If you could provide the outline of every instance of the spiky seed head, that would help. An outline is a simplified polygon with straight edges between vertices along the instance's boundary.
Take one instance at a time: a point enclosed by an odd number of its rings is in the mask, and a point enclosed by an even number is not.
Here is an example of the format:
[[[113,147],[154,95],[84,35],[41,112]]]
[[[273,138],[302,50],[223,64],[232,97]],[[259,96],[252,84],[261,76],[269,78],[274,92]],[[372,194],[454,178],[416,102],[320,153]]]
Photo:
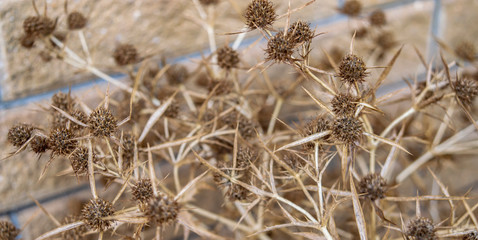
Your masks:
[[[353,54],[347,54],[342,60],[339,65],[339,71],[338,76],[341,78],[342,82],[350,84],[361,83],[365,81],[364,79],[368,74],[368,72],[366,72],[366,66],[364,62],[361,57],[359,57]]]
[[[217,5],[219,2],[219,0],[199,0],[199,2],[203,5],[207,5],[205,6],[210,5]]]
[[[233,201],[237,200],[241,201],[247,199],[249,192],[247,189],[240,185],[232,183],[229,179],[224,177],[220,174],[214,172],[213,179],[218,185],[226,190],[225,194],[229,199]],[[221,169],[227,175],[232,177],[232,170],[230,167],[226,167],[226,164],[223,162],[217,162],[217,168]],[[235,167],[239,169],[236,172],[235,178],[245,178],[248,172],[248,171],[240,167],[241,163],[240,164],[238,160],[238,166]]]
[[[386,18],[385,12],[383,10],[379,9],[378,9],[374,11],[373,11],[369,17],[369,21],[372,26],[376,26],[379,27],[385,25],[387,21]]]
[[[293,43],[298,44],[299,44],[310,41],[314,38],[314,32],[310,27],[310,23],[302,21],[299,20],[290,25],[287,34]]]
[[[222,118],[223,122],[228,125],[231,129],[236,129],[237,123],[239,122],[238,130],[242,137],[246,139],[252,138],[252,137],[256,136],[255,127],[256,129],[256,123],[252,120],[247,118],[241,114],[237,112],[232,112]]]
[[[478,240],[478,231],[475,230],[475,231],[469,233],[464,236],[463,235],[463,240]]]
[[[373,201],[377,199],[381,199],[385,197],[385,195],[387,184],[384,178],[378,173],[370,173],[362,178],[358,184],[358,192],[364,197],[369,199]]]
[[[236,200],[241,201],[246,200],[249,194],[249,192],[247,189],[240,185],[236,184],[231,184],[231,185],[226,193],[230,200],[234,201]]]
[[[268,40],[267,47],[265,50],[266,55],[265,59],[268,61],[273,61],[277,63],[284,62],[293,62],[292,55],[294,53],[294,49],[296,45],[292,40],[289,35],[284,35],[283,31],[280,31]]]
[[[317,116],[317,117],[305,123],[305,124],[300,131],[302,137],[306,137],[311,135],[314,134],[329,130],[331,129],[331,123],[328,119],[323,116]],[[313,142],[309,142],[304,145],[305,149],[314,149],[315,145],[315,143]],[[326,141],[330,138],[329,136],[325,136],[325,137],[321,139]]]
[[[56,107],[68,113],[71,108],[73,103],[73,99],[71,98],[70,94],[67,94],[60,91],[54,94],[51,99],[51,104]]]
[[[35,136],[30,143],[30,146],[33,152],[39,154],[46,152],[49,148],[48,140],[46,137],[40,136]]]
[[[361,121],[355,118],[351,117],[343,117],[335,119],[332,128],[332,135],[338,140],[348,145],[355,145],[356,142],[360,141],[363,132],[362,123]]]
[[[76,176],[86,176],[88,173],[88,165],[89,151],[87,147],[81,147],[77,148],[69,157],[72,168]],[[97,162],[97,157],[94,151],[93,152],[93,163]]]
[[[471,62],[474,61],[476,53],[476,49],[473,43],[469,41],[461,41],[456,45],[455,50],[454,49],[456,55],[463,60]]]
[[[82,111],[78,109],[75,109],[71,115],[72,117],[79,121],[83,123],[87,123],[88,121],[88,115]],[[74,131],[78,131],[83,129],[84,127],[84,126],[74,123],[76,122],[70,121],[70,128]]]
[[[272,26],[273,22],[276,20],[277,16],[275,12],[274,7],[272,2],[268,0],[253,0],[248,6],[244,14],[245,19],[247,27],[251,30],[258,28],[264,29]]]
[[[81,240],[85,239],[85,235],[88,231],[88,229],[86,225],[81,225],[81,226],[65,231],[61,232],[62,239],[69,240]],[[63,221],[65,225],[73,223],[81,220],[82,219],[78,216],[70,216],[66,217],[64,221]]]
[[[236,168],[241,169],[245,169],[249,167],[252,162],[254,162],[255,159],[257,155],[255,151],[249,147],[245,146],[241,146],[238,148],[237,157],[237,164]]]
[[[165,73],[167,81],[172,85],[176,85],[181,84],[186,82],[186,81],[189,77],[189,72],[187,68],[183,65],[175,64],[177,65],[172,65]]]
[[[133,64],[137,63],[139,59],[139,55],[136,48],[131,44],[121,44],[117,46],[116,47],[114,51],[113,56],[113,57],[117,65],[121,66]]]
[[[395,35],[390,31],[383,31],[376,37],[375,41],[378,46],[385,50],[389,49],[395,46],[397,43],[395,39]]]
[[[117,121],[109,109],[107,109],[101,106],[96,109],[90,115],[88,119],[88,125],[90,130],[94,136],[101,137],[108,137],[112,135],[117,129]]]
[[[5,240],[15,240],[18,235],[19,235],[20,231],[20,230],[15,227],[11,222],[7,221],[0,221],[0,239]]]
[[[478,83],[475,81],[468,78],[458,78],[453,84],[456,96],[465,106],[469,106],[472,105],[474,99],[478,94]]]
[[[62,127],[51,130],[49,138],[49,145],[53,155],[67,155],[73,152],[76,148],[78,144],[78,140],[73,139],[76,137],[74,133],[69,129]]]
[[[151,220],[149,221],[159,225],[167,224],[176,220],[178,216],[180,207],[178,203],[173,199],[165,194],[161,193],[157,196],[153,196],[145,207],[144,214]]]
[[[343,5],[341,9],[340,8],[340,12],[351,17],[355,17],[359,15],[361,12],[362,8],[362,4],[357,0],[347,0]]]
[[[104,231],[108,229],[111,225],[112,221],[110,220],[105,220],[101,218],[109,217],[114,214],[114,209],[112,205],[109,201],[100,198],[96,198],[98,199],[93,199],[84,206],[82,210],[81,215],[82,219],[89,228],[96,231]]]
[[[56,22],[47,17],[39,16],[30,16],[25,19],[23,23],[23,28],[26,35],[35,36],[46,36],[52,34],[56,27]]]
[[[417,217],[413,219],[407,224],[406,229],[405,235],[410,239],[417,240],[433,240],[438,239],[435,233],[436,231],[435,227],[433,223],[430,219],[423,217]]]
[[[164,114],[165,117],[172,118],[176,118],[179,114],[180,108],[180,104],[175,100],[174,99],[165,111]]]
[[[355,38],[358,39],[362,39],[366,37],[368,33],[368,31],[367,27],[360,27],[359,29],[352,31],[352,35],[355,34]]]
[[[236,68],[240,61],[239,56],[239,54],[235,50],[228,46],[226,46],[217,50],[217,60],[219,67],[223,69],[229,70],[232,68]]]
[[[25,34],[21,36],[19,40],[22,47],[29,49],[33,48],[35,41],[35,36]]]
[[[149,201],[153,196],[153,192],[151,180],[148,178],[143,178],[136,182],[132,187],[132,192],[133,200],[138,201],[143,204],[147,204]]]
[[[332,107],[332,111],[338,116],[353,116],[355,113],[358,105],[359,99],[359,98],[347,93],[340,93],[336,95],[335,95],[331,102]]]
[[[14,125],[11,129],[10,127],[7,137],[8,142],[10,142],[13,146],[18,147],[20,147],[26,143],[31,137],[34,129],[30,124],[20,124]]]
[[[68,28],[71,30],[76,30],[84,28],[87,22],[87,20],[85,16],[81,13],[77,11],[75,11],[68,14],[67,21]]]

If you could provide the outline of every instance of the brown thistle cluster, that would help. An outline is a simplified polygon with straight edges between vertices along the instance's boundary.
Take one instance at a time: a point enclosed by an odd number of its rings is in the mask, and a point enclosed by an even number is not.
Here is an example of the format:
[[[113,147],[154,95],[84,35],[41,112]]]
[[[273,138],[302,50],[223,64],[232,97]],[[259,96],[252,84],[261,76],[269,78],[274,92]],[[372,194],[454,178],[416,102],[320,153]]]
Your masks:
[[[115,117],[113,115],[110,110],[103,107],[99,107],[93,111],[90,115],[88,119],[88,125],[91,132],[94,136],[101,137],[108,137],[112,135],[117,129],[117,121]]]
[[[56,21],[44,16],[30,16],[25,19],[23,23],[23,27],[24,31],[27,36],[36,36],[34,37],[46,36],[52,34],[56,27]]]
[[[306,124],[302,127],[300,132],[303,137],[305,137],[318,133],[326,131],[331,130],[332,125],[330,121],[330,120],[323,116],[317,116],[317,117],[305,123]],[[315,148],[315,144],[314,142],[310,142],[304,145],[305,149],[307,149],[311,150]],[[328,136],[324,136],[326,137],[321,138],[321,141],[327,141],[331,138]]]
[[[81,13],[77,11],[75,11],[70,13],[69,13],[67,17],[67,24],[69,29],[72,30],[76,30],[81,29],[85,27],[87,23],[87,18]]]
[[[387,184],[385,180],[379,173],[370,173],[362,178],[358,184],[358,191],[361,196],[370,199],[371,201],[375,201],[375,200],[384,198],[385,197],[385,193],[387,189]]]
[[[274,7],[272,2],[268,0],[253,0],[248,6],[244,14],[246,22],[246,26],[251,30],[258,28],[262,29],[266,29],[272,26],[273,22],[275,21],[277,17],[275,12]]]
[[[379,9],[377,9],[371,13],[369,17],[369,21],[372,26],[375,26],[380,27],[386,24],[387,20],[386,21],[386,16],[383,10]]]
[[[226,46],[217,50],[217,59],[219,67],[223,69],[229,70],[232,68],[236,68],[240,61],[239,56],[239,54],[235,50],[228,46]]]
[[[463,240],[478,240],[478,232],[476,231],[472,231],[474,232],[471,232],[467,234],[463,237]]]
[[[366,66],[363,60],[359,57],[353,54],[347,54],[342,60],[339,65],[339,70],[338,77],[340,77],[341,81],[348,84],[353,85],[357,83],[361,83],[365,81],[364,77],[365,78],[368,74]]]
[[[10,129],[7,136],[7,139],[12,145],[16,147],[20,147],[24,145],[31,137],[33,133],[34,129],[31,125],[25,124],[18,124],[10,128]]]
[[[30,143],[30,146],[33,152],[39,154],[46,152],[50,147],[48,142],[48,138],[47,138],[43,136],[34,136]]]
[[[354,117],[350,117],[344,116],[346,117],[340,117],[335,119],[332,126],[332,132],[334,137],[339,141],[344,143],[348,145],[356,145],[361,140],[363,131],[362,122]]]
[[[20,230],[15,227],[11,222],[7,221],[0,221],[0,239],[5,240],[12,240],[16,239],[20,232]]]
[[[314,31],[310,28],[310,24],[304,21],[299,20],[290,25],[290,26],[287,33],[290,37],[290,41],[294,43],[298,44],[311,41],[314,37]]]
[[[410,239],[417,240],[433,240],[438,239],[436,235],[436,231],[435,227],[433,223],[430,219],[423,217],[416,217],[409,222],[406,227],[405,235]]]
[[[265,50],[266,57],[264,58],[268,61],[273,61],[277,63],[293,63],[296,59],[292,55],[294,54],[296,47],[305,42],[310,42],[314,36],[314,32],[310,28],[310,24],[302,21],[298,21],[293,23],[286,32],[282,31],[278,32],[268,40],[267,47]]]
[[[362,3],[361,3],[357,0],[347,0],[343,5],[340,10],[340,12],[351,17],[355,17],[359,15],[361,13],[362,9]]]
[[[152,179],[145,178],[138,180],[132,187],[132,192],[133,200],[138,201],[143,205],[148,203],[149,201],[153,196],[153,192],[151,180]]]
[[[76,228],[72,229],[71,229],[62,233],[61,235],[62,239],[69,240],[80,240],[85,239],[85,235],[88,231],[88,230],[87,226],[83,225],[80,226]],[[79,216],[69,216],[65,218],[64,223],[65,224],[70,224],[81,220]]]
[[[455,92],[456,98],[460,100],[465,106],[471,106],[475,97],[478,95],[478,85],[476,81],[471,79],[465,78],[458,78],[457,80],[452,83],[452,87]]]
[[[115,49],[113,55],[113,57],[115,61],[118,66],[122,66],[134,64],[138,62],[139,60],[139,55],[137,49],[131,44],[119,44]]]
[[[358,103],[360,100],[359,98],[351,95],[352,94],[347,93],[343,94],[344,93],[340,93],[336,95],[335,95],[331,102],[332,107],[332,111],[338,116],[346,116],[353,117],[357,109]]]
[[[88,164],[89,152],[88,148],[81,146],[74,150],[72,154],[69,155],[69,159],[73,170],[76,176],[84,176],[88,174]],[[93,151],[93,163],[97,162],[97,157],[95,153]]]
[[[75,139],[76,137],[75,133],[71,130],[66,128],[55,128],[57,129],[52,129],[49,136],[49,144],[50,148],[52,151],[52,156],[57,155],[67,155],[73,152],[76,148],[78,144],[78,140]]]
[[[180,209],[178,202],[167,195],[159,192],[158,196],[153,196],[150,198],[143,211],[145,216],[149,218],[150,223],[160,226],[166,224],[174,222],[177,219]]]
[[[98,199],[93,199],[88,202],[83,208],[81,213],[82,219],[89,228],[96,231],[105,231],[111,226],[112,222],[111,220],[104,220],[103,218],[111,216],[114,214],[114,209],[111,203],[106,200],[100,198],[96,198]]]

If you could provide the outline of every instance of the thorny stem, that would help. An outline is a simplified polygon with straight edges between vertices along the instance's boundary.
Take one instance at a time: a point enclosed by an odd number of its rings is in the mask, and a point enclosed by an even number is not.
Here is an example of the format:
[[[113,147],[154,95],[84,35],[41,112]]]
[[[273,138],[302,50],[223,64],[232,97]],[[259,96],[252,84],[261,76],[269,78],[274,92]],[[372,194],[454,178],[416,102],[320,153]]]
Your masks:
[[[277,100],[274,110],[269,123],[267,131],[267,135],[269,135],[270,136],[273,132],[275,125],[277,119],[284,101],[285,100],[281,97],[280,96]]]

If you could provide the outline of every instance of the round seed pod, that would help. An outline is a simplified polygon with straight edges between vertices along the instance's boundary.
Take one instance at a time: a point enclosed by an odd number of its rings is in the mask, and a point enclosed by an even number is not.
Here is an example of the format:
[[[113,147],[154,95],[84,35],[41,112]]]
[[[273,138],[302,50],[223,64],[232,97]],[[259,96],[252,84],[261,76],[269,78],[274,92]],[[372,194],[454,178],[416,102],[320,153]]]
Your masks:
[[[124,134],[122,141],[123,151],[122,158],[123,156],[123,169],[127,169],[131,166],[134,156],[134,149],[135,137],[131,134],[127,134]]]
[[[26,35],[35,36],[46,36],[52,34],[56,27],[56,22],[47,17],[31,16],[25,19],[23,23],[23,28]]]
[[[248,6],[244,14],[245,19],[247,27],[251,30],[258,28],[264,29],[270,27],[277,18],[272,2],[268,0],[253,0]]]
[[[30,146],[33,152],[39,154],[46,152],[49,148],[48,139],[44,137],[40,136],[35,136],[30,143]]]
[[[34,129],[31,125],[25,124],[18,124],[10,128],[10,129],[7,136],[7,140],[14,146],[16,147],[20,147],[26,143],[31,137]]]
[[[464,237],[463,235],[463,240],[478,240],[478,232],[476,231],[472,231],[474,232],[471,232],[467,234]]]
[[[81,147],[77,148],[70,156],[69,154],[69,158],[73,171],[76,176],[86,176],[88,173],[88,165],[89,151],[87,147]],[[93,152],[93,163],[97,162],[97,157],[94,151]]]
[[[361,139],[363,131],[362,124],[359,120],[352,117],[343,117],[341,118],[337,118],[334,122],[332,128],[332,133],[335,138],[340,141],[348,145],[353,145],[358,141]]]
[[[76,137],[74,133],[69,129],[62,127],[54,129],[50,132],[49,141],[49,145],[53,155],[67,155],[73,152],[76,148],[78,144],[78,140],[73,139]]]
[[[27,49],[30,49],[34,47],[35,39],[36,38],[32,35],[29,35],[25,34],[21,36],[19,40],[20,40],[20,42],[21,46]]]
[[[116,131],[117,127],[117,121],[115,117],[113,115],[110,110],[103,107],[99,107],[89,115],[88,122],[89,128],[91,132],[94,136],[101,137],[108,137]]]
[[[466,41],[462,41],[455,47],[455,51],[454,49],[456,55],[463,60],[471,62],[474,61],[476,53],[476,49],[472,42]]]
[[[149,201],[144,210],[144,214],[151,220],[149,221],[159,225],[167,224],[176,220],[179,213],[180,208],[178,203],[174,200],[168,196],[164,194],[160,194],[157,196],[153,196]]]
[[[397,42],[396,41],[393,32],[388,31],[384,31],[379,34],[375,40],[375,43],[380,47],[385,50],[389,49],[396,45]]]
[[[143,178],[136,182],[132,187],[132,192],[133,200],[138,201],[143,204],[145,204],[149,202],[149,201],[153,196],[153,192],[151,180],[147,178]]]
[[[386,182],[379,173],[371,173],[362,178],[358,184],[358,192],[364,197],[369,199],[373,201],[377,199],[382,199],[386,196],[384,194],[386,191],[387,184]]]
[[[229,70],[236,67],[240,61],[238,53],[230,47],[228,45],[217,50],[217,59],[219,67],[223,69]]]
[[[366,72],[366,66],[363,60],[359,57],[353,54],[347,54],[342,60],[339,65],[339,72],[337,76],[340,77],[343,82],[347,83],[352,85],[356,83],[361,83],[365,81],[364,79],[368,74],[368,72]]]
[[[215,96],[227,95],[228,94],[233,90],[234,86],[233,82],[229,80],[225,79],[211,79],[208,86],[208,91],[210,92],[214,89],[216,89],[214,93]]]
[[[66,112],[69,112],[73,103],[73,99],[71,98],[70,94],[66,94],[60,91],[60,92],[54,94],[51,99],[51,104],[56,107]]]
[[[301,132],[302,137],[306,137],[311,135],[314,134],[329,130],[331,129],[331,122],[323,116],[319,116],[307,122],[306,123],[302,128],[300,132]],[[306,149],[314,149],[315,147],[315,143],[313,142],[309,142],[304,145],[305,150]],[[330,136],[326,136],[321,139],[326,141],[329,140]]]
[[[453,82],[453,88],[455,92],[456,97],[466,106],[468,106],[472,105],[474,99],[478,94],[478,84],[476,81],[466,78],[460,78]]]
[[[136,48],[133,45],[129,44],[119,44],[115,49],[113,55],[113,57],[117,65],[121,66],[133,64],[137,63],[139,58],[139,55]]]
[[[331,102],[332,107],[332,111],[338,116],[352,116],[355,114],[357,107],[359,99],[360,98],[347,94],[340,93],[336,95],[335,95]]]
[[[296,45],[294,41],[288,35],[284,35],[284,31],[280,31],[268,40],[267,47],[265,50],[266,55],[265,59],[268,61],[273,61],[278,63],[283,62],[293,62],[292,55],[294,52],[294,48]]]
[[[171,66],[165,73],[167,81],[172,85],[176,85],[184,83],[189,77],[189,73],[187,68],[183,65],[176,64],[176,65]]]
[[[83,123],[87,123],[88,121],[88,116],[82,111],[77,109],[76,111],[75,109],[71,115],[71,116],[77,120]],[[71,121],[70,122],[70,129],[72,129],[74,131],[79,131],[83,129],[84,127],[84,126],[76,124],[75,122]]]
[[[75,11],[68,14],[67,21],[68,28],[71,30],[76,30],[84,28],[87,22],[87,20],[85,16],[82,13]]]
[[[15,227],[11,222],[7,221],[0,221],[0,239],[5,240],[15,240],[15,238],[19,235],[20,231],[20,230]]]
[[[357,39],[361,39],[365,38],[368,34],[368,29],[365,27],[360,27],[360,28],[352,32],[352,37],[354,33],[355,34],[355,38]]]
[[[433,223],[430,219],[423,217],[418,217],[414,219],[413,219],[407,224],[406,229],[405,235],[410,239],[417,240],[433,240],[438,239],[435,233],[436,231],[435,227]]]
[[[84,236],[88,231],[87,227],[85,225],[81,225],[81,226],[65,231],[64,231],[61,233],[62,239],[69,240],[84,240],[85,238],[85,236]],[[70,224],[78,221],[81,220],[78,216],[68,216],[70,217],[66,217],[64,221],[64,224]]]
[[[314,32],[310,27],[310,23],[305,22],[300,20],[291,24],[288,30],[287,35],[289,35],[292,42],[296,44],[301,44],[299,43],[307,42],[312,40],[314,36]]]
[[[379,27],[385,25],[387,21],[386,18],[385,12],[383,10],[379,9],[378,9],[374,11],[373,11],[369,17],[369,21],[372,26],[376,26]]]
[[[205,6],[210,5],[217,5],[219,2],[219,0],[199,0],[199,2],[203,5],[207,5]]]
[[[359,15],[361,12],[362,8],[362,4],[357,0],[347,0],[344,4],[340,10],[340,12],[351,17],[355,17]]]
[[[170,118],[175,118],[179,115],[180,105],[176,100],[173,100],[166,110],[165,109],[164,116]]]
[[[111,225],[112,221],[110,220],[103,220],[103,218],[110,216],[114,214],[114,209],[111,203],[108,201],[99,198],[97,199],[91,200],[83,207],[81,215],[82,219],[89,228],[96,231],[104,231],[108,229]]]

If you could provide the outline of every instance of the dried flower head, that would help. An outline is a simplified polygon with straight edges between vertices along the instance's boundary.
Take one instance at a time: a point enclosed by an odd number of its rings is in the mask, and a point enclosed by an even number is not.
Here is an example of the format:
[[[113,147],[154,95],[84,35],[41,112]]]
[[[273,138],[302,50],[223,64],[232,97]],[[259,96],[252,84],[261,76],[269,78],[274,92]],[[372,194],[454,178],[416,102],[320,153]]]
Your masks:
[[[70,94],[67,94],[60,91],[54,94],[51,99],[51,104],[56,107],[64,111],[69,112],[73,103],[73,99],[71,98]]]
[[[355,38],[358,39],[362,39],[366,37],[368,33],[368,31],[367,27],[361,27],[358,29],[353,31],[352,34],[352,35],[355,34]],[[343,56],[342,54],[341,57]]]
[[[239,124],[238,129],[241,136],[247,139],[252,137],[256,135],[255,129],[256,125],[255,122],[250,119],[247,118],[241,114],[237,112],[232,112],[222,118],[223,122],[228,125],[231,129],[236,129],[238,122]]]
[[[84,225],[82,225],[80,226],[61,233],[62,239],[69,240],[81,240],[85,239],[85,236],[84,236],[88,231],[87,227]],[[79,216],[68,216],[70,217],[66,217],[64,221],[64,224],[70,224],[78,221],[81,220]]]
[[[122,155],[123,159],[123,167],[124,169],[128,169],[130,167],[133,160],[134,154],[135,141],[135,137],[131,134],[127,134],[129,133],[125,134],[124,135],[122,139],[123,153]]]
[[[33,47],[35,42],[35,36],[25,34],[21,36],[19,40],[22,47],[29,49]]]
[[[183,65],[175,64],[177,65],[172,65],[165,73],[168,83],[172,85],[176,85],[181,84],[186,82],[186,81],[189,77],[189,73],[187,68]]]
[[[463,240],[478,240],[478,231],[475,230],[475,231],[469,233],[464,236],[463,235]]]
[[[149,202],[149,201],[153,196],[153,192],[151,180],[147,178],[143,178],[136,182],[132,187],[132,192],[133,200],[138,201],[141,203],[145,204]]]
[[[71,30],[76,30],[84,28],[87,22],[87,20],[85,16],[82,13],[75,11],[68,14],[67,21],[68,28]]]
[[[455,91],[456,98],[458,98],[465,106],[469,106],[472,105],[474,99],[478,94],[478,84],[476,81],[466,78],[458,78],[457,80],[452,83],[454,91]]]
[[[245,169],[249,167],[251,163],[255,160],[257,156],[256,152],[252,149],[246,146],[241,146],[238,148],[237,157],[237,164],[236,168],[241,169]]]
[[[305,124],[300,131],[302,137],[306,137],[314,134],[329,130],[331,129],[331,124],[329,120],[323,116],[317,116],[316,118],[309,121],[305,123]],[[304,145],[305,149],[314,149],[315,145],[315,143],[313,142],[309,142]],[[326,141],[329,140],[329,136],[325,136],[325,137],[321,139]]]
[[[305,22],[300,20],[291,24],[288,30],[287,35],[289,35],[290,40],[295,43],[298,44],[305,42],[311,41],[314,37],[314,32],[310,27],[310,23]]]
[[[217,5],[219,2],[219,0],[199,0],[199,2],[203,5]]]
[[[464,60],[472,62],[473,61],[474,61],[476,53],[476,49],[473,43],[469,41],[461,41],[455,48],[455,54],[460,58]]]
[[[245,19],[247,27],[252,30],[259,28],[264,29],[270,27],[276,19],[277,17],[275,12],[274,7],[272,2],[268,0],[253,0],[248,6],[244,14]]]
[[[96,109],[90,115],[88,119],[88,122],[89,128],[93,135],[99,137],[108,137],[116,131],[117,127],[117,121],[109,109],[107,109],[101,106]]]
[[[366,72],[366,66],[363,60],[359,57],[353,54],[347,54],[342,60],[339,65],[339,70],[338,77],[340,77],[343,82],[351,84],[360,83],[365,81],[364,79],[368,74],[368,72]]]
[[[363,131],[362,122],[355,118],[351,117],[343,117],[335,119],[333,124],[332,129],[333,136],[338,140],[348,145],[353,145],[361,139]]]
[[[52,151],[52,155],[67,155],[73,152],[76,148],[78,144],[78,140],[73,139],[76,137],[74,133],[69,129],[61,127],[62,128],[57,128],[52,130],[50,133],[49,140],[49,144],[50,148]]]
[[[417,217],[409,222],[406,227],[406,231],[405,234],[409,239],[418,240],[434,240],[438,238],[435,234],[436,229],[433,223],[430,219],[423,217]]]
[[[343,5],[341,9],[340,8],[340,12],[351,17],[353,17],[358,16],[361,12],[362,8],[362,4],[357,0],[347,0]]]
[[[93,199],[84,206],[81,213],[82,219],[89,228],[96,231],[104,231],[108,229],[111,225],[112,221],[108,220],[101,219],[110,216],[114,214],[114,209],[112,205],[109,201],[104,200],[100,198],[96,198],[98,199]]]
[[[378,9],[374,11],[373,11],[369,17],[369,21],[372,26],[376,26],[379,27],[385,25],[387,21],[386,18],[385,12],[383,10],[379,9]]]
[[[20,230],[15,227],[11,222],[7,221],[0,221],[0,239],[5,240],[13,240],[19,235],[20,231]]]
[[[31,125],[27,124],[18,124],[10,128],[10,129],[7,136],[7,140],[14,146],[16,147],[20,147],[26,143],[31,137],[34,129]]]
[[[274,61],[278,63],[283,62],[293,62],[292,54],[294,53],[294,49],[296,45],[294,41],[290,37],[289,35],[284,35],[284,31],[280,31],[268,40],[267,47],[265,50],[266,55],[265,59],[268,61]]]
[[[88,115],[86,115],[86,113],[80,110],[76,109],[71,114],[72,117],[79,121],[83,123],[87,123],[88,121]],[[84,128],[85,127],[74,122],[70,121],[70,129],[72,129],[74,131],[78,131]]]
[[[49,148],[48,140],[46,137],[40,136],[35,136],[30,143],[30,146],[33,152],[39,154],[46,152]]]
[[[180,210],[179,204],[175,200],[168,196],[161,193],[157,196],[153,196],[145,207],[144,213],[150,220],[150,222],[160,225],[166,224],[175,221],[179,213],[179,208]]]
[[[397,43],[394,36],[393,32],[387,31],[382,31],[375,39],[375,43],[380,47],[385,50],[389,49],[395,46]]]
[[[23,23],[23,28],[26,35],[35,36],[46,36],[52,34],[56,27],[56,21],[54,21],[47,17],[34,16],[30,16],[25,19]]]
[[[217,51],[217,61],[219,66],[223,69],[229,70],[232,68],[236,68],[240,61],[239,56],[239,54],[235,50],[228,46],[224,46],[226,47],[219,48]]]
[[[362,196],[367,198],[373,201],[377,199],[381,199],[385,197],[384,193],[386,192],[387,183],[386,182],[384,178],[378,173],[370,173],[362,178],[358,184],[358,191]]]
[[[116,47],[114,51],[113,56],[113,57],[117,65],[122,66],[127,65],[134,64],[138,62],[139,56],[136,48],[131,44],[121,44],[117,46]]]
[[[69,157],[69,158],[73,171],[74,172],[76,176],[84,176],[88,174],[88,165],[89,151],[87,147],[78,147]],[[93,163],[97,162],[97,157],[94,151],[93,152]]]
[[[358,105],[359,99],[359,98],[347,93],[343,94],[344,93],[340,93],[336,95],[335,95],[331,102],[332,107],[332,111],[338,116],[353,116],[355,113]]]

